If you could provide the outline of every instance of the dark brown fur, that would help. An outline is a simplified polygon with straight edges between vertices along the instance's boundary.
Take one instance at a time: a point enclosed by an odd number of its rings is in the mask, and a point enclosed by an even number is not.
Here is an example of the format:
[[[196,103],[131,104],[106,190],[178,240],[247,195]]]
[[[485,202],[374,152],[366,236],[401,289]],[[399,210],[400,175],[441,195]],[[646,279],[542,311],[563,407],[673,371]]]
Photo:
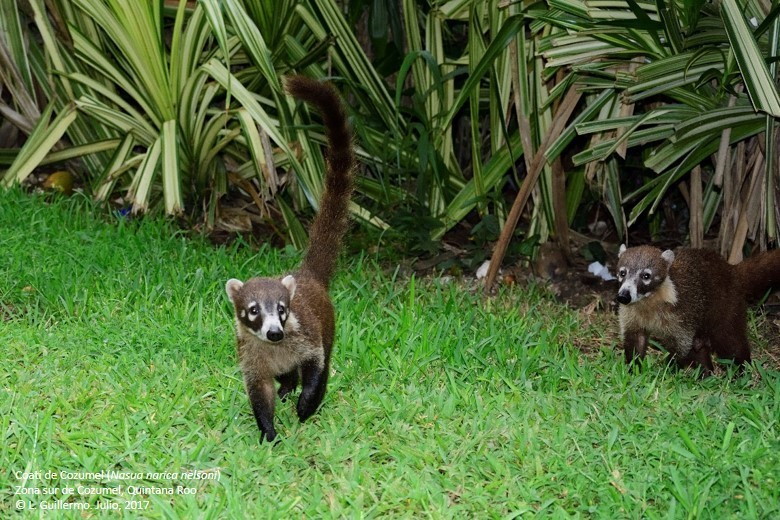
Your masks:
[[[321,113],[328,139],[327,166],[324,191],[318,213],[311,227],[309,247],[301,266],[296,272],[281,278],[253,278],[244,283],[233,278],[226,283],[226,290],[234,306],[236,318],[237,350],[247,393],[262,439],[273,440],[276,436],[273,420],[276,394],[274,380],[280,383],[278,394],[283,400],[301,381],[302,389],[297,404],[297,413],[302,422],[312,415],[321,403],[326,391],[330,358],[334,336],[334,310],[328,292],[343,238],[348,226],[348,207],[353,185],[352,179],[355,162],[347,116],[338,93],[332,85],[299,76],[286,78],[285,85],[289,93],[314,105]]]
[[[641,246],[622,251],[618,263],[618,279],[621,284],[619,316],[626,362],[631,363],[644,357],[649,339],[654,338],[665,347],[680,367],[701,367],[705,376],[713,370],[711,355],[732,360],[739,365],[750,362],[751,356],[747,333],[747,301],[760,297],[771,288],[780,288],[780,250],[760,254],[735,266],[727,263],[716,252],[700,249],[680,249],[674,254],[649,246]],[[640,275],[637,285],[638,300],[631,299],[626,288],[630,277]],[[668,259],[671,255],[675,259],[669,264]]]
[[[754,301],[758,300],[764,296],[769,288],[780,289],[780,267],[778,257],[780,251],[774,250],[775,251],[762,252],[746,259],[736,266],[737,274],[739,278],[739,283],[742,287],[748,301]]]
[[[320,204],[318,217],[313,222],[310,231],[310,243],[300,271],[309,271],[314,278],[327,288],[334,273],[337,256],[334,252],[334,245],[340,244],[348,226],[348,203],[352,190],[352,176],[347,174],[353,170],[355,161],[354,154],[351,144],[351,134],[347,121],[347,114],[334,88],[323,88],[323,84],[313,79],[301,76],[287,77],[284,85],[290,94],[317,107],[320,112],[330,145],[327,152],[328,168],[334,175],[326,175],[324,192]]]

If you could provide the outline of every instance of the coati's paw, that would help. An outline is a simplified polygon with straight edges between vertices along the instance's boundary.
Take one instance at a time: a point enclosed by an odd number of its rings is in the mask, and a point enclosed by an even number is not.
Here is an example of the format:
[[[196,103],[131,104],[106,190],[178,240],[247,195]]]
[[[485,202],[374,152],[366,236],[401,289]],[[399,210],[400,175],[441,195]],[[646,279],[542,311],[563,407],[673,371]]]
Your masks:
[[[302,400],[299,399],[297,407],[297,412],[299,419],[301,423],[305,422],[314,412],[314,410],[310,410],[309,406],[305,404],[302,404]]]
[[[276,443],[280,440],[277,437],[277,432],[273,429],[269,431],[261,432],[260,439],[260,443],[267,442]]]
[[[303,390],[297,404],[297,412],[300,422],[303,422],[315,413],[319,403],[310,392]]]

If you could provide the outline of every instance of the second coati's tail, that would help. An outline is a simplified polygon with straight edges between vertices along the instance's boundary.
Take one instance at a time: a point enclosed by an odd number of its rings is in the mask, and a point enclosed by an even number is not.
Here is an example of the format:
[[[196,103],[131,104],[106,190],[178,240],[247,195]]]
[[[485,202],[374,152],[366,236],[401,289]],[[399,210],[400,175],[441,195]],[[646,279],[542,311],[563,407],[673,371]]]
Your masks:
[[[288,93],[316,107],[321,115],[326,132],[328,147],[326,154],[327,169],[325,177],[325,188],[321,197],[319,210],[311,226],[309,244],[301,269],[310,273],[327,288],[333,275],[342,240],[348,228],[348,206],[353,187],[353,173],[355,166],[355,158],[352,146],[352,137],[345,109],[339,94],[333,85],[302,76],[290,76],[285,78],[285,88]]]
[[[738,276],[746,298],[750,301],[759,300],[770,289],[780,289],[780,249],[759,253],[748,258],[736,265]]]

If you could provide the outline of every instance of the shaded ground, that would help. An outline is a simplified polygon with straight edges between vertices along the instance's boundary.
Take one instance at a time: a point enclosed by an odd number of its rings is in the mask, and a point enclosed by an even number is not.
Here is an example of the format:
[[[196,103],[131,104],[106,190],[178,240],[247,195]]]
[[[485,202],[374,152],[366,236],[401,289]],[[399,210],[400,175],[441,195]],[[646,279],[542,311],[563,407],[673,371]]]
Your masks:
[[[536,262],[510,265],[502,268],[497,279],[498,285],[512,285],[541,287],[551,294],[555,302],[563,304],[578,312],[582,326],[569,337],[561,338],[562,342],[574,345],[587,354],[595,353],[606,345],[613,345],[619,349],[619,334],[616,297],[618,286],[617,280],[606,281],[588,272],[589,261],[578,252],[574,252],[570,261],[566,261],[561,253],[544,244]],[[780,291],[775,291],[763,305],[753,307],[750,337],[753,357],[764,366],[780,370]],[[437,276],[436,266],[457,255],[450,253],[430,260],[416,261],[411,269],[420,276]],[[484,279],[476,280],[473,273],[463,273],[465,279],[471,280],[469,285],[473,291],[484,291]],[[611,274],[615,274],[615,259],[606,261]],[[607,254],[610,258],[616,258],[617,246],[613,255]]]
[[[535,284],[544,286],[554,297],[557,301],[579,311],[586,332],[593,325],[600,329],[603,338],[615,344],[619,343],[617,319],[617,304],[615,300],[618,287],[617,280],[605,281],[587,272],[589,262],[580,256],[576,256],[570,267],[535,274],[532,269],[515,266],[507,268],[502,279],[503,283]],[[756,334],[750,336],[754,358],[764,365],[780,370],[780,291],[775,291],[763,305],[753,307]],[[572,342],[586,352],[594,350],[594,342],[588,341],[586,333],[583,342],[576,339]],[[610,265],[610,272],[614,274],[614,266]]]

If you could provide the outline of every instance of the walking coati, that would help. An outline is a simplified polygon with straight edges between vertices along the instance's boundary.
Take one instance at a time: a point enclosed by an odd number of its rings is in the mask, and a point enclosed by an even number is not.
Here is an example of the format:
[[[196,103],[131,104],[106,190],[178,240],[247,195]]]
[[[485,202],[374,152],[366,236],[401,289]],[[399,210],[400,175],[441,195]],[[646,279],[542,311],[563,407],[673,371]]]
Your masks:
[[[623,244],[619,250],[618,273],[619,290],[618,295],[620,329],[626,363],[631,364],[645,356],[649,338],[653,338],[664,346],[680,367],[701,367],[702,375],[708,375],[713,369],[711,354],[733,361],[740,366],[751,360],[750,347],[747,336],[747,306],[749,301],[757,300],[770,289],[780,289],[780,250],[760,253],[736,265],[729,264],[714,251],[684,248],[675,252],[650,246],[627,248]]]
[[[308,249],[299,270],[285,276],[273,278],[253,278],[245,282],[235,279],[227,280],[226,291],[234,306],[238,355],[249,400],[263,440],[273,441],[277,434],[273,422],[276,392],[274,379],[281,384],[277,394],[283,399],[302,382],[302,389],[297,404],[297,413],[301,423],[311,416],[322,402],[326,389],[331,351],[334,337],[334,310],[328,291],[342,241],[348,226],[348,206],[353,187],[353,175],[355,164],[351,133],[339,94],[332,85],[300,76],[286,77],[285,88],[288,93],[315,106],[322,116],[328,142],[325,187],[319,210],[311,226]]]

